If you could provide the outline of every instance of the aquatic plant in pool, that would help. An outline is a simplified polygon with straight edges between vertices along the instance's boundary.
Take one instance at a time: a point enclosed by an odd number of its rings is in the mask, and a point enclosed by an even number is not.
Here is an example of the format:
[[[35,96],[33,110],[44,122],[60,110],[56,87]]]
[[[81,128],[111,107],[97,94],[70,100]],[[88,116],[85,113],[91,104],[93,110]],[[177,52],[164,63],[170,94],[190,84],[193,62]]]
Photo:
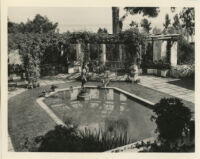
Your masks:
[[[46,98],[44,101],[53,111],[57,116],[65,122],[71,118],[74,124],[77,125],[79,130],[85,130],[85,128],[89,129],[94,132],[100,129],[116,136],[127,132],[127,139],[130,139],[132,142],[144,139],[150,137],[155,136],[155,131],[156,125],[150,119],[153,114],[152,110],[146,107],[141,103],[135,100],[131,97],[119,91],[112,88],[103,88],[99,89],[95,88],[86,88],[86,90],[90,96],[90,100],[85,101],[81,101],[77,100],[77,96],[81,89],[75,88],[76,89],[60,91]]]

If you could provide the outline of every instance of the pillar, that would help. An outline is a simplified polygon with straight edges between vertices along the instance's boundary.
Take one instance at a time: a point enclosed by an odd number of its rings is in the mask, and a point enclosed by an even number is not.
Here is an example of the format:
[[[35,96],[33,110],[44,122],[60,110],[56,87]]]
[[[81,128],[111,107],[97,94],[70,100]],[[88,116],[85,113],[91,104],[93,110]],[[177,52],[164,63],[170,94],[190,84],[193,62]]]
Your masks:
[[[82,44],[78,43],[76,45],[76,59],[77,61],[80,60],[81,52],[81,45]]]
[[[119,61],[122,62],[123,50],[122,44],[119,44]]]
[[[106,44],[101,44],[101,52],[100,61],[103,62],[101,63],[105,65],[106,61]]]
[[[158,40],[156,41],[154,41],[153,46],[153,61],[157,61],[160,60],[161,44],[162,41]]]
[[[142,59],[142,45],[139,45],[139,58]]]
[[[166,59],[167,53],[167,42],[165,39],[163,42],[162,40],[161,49],[161,60],[162,60]]]
[[[178,42],[177,41],[173,41],[171,46],[170,55],[170,62],[171,66],[176,66],[177,64],[177,58],[178,46]]]

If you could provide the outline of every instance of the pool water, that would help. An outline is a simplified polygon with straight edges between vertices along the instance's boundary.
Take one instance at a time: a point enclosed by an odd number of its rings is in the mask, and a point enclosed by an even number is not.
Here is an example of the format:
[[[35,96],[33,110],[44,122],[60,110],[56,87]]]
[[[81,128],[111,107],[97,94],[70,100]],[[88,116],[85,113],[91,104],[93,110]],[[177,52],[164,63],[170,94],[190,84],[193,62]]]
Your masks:
[[[128,136],[132,141],[136,141],[155,136],[155,131],[156,125],[150,119],[153,114],[152,110],[137,102],[131,97],[117,90],[110,88],[101,89],[93,88],[86,88],[89,94],[91,99],[87,101],[81,101],[77,100],[77,96],[81,89],[77,89],[62,91],[58,92],[51,96],[47,97],[44,101],[54,112],[57,116],[65,122],[72,122],[80,127],[78,129],[83,129],[88,128],[92,130],[96,130],[100,129],[111,132],[120,133],[126,132]]]

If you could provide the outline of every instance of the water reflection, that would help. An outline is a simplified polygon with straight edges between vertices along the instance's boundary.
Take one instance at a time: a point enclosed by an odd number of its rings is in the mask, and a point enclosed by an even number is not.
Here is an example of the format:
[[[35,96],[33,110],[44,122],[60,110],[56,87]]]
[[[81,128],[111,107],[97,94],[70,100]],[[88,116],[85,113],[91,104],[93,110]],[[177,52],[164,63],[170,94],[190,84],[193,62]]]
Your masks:
[[[127,97],[125,94],[120,92],[113,89],[99,89],[91,88],[86,90],[90,96],[90,101],[81,101],[77,100],[77,96],[80,90],[78,89],[72,89],[74,90],[60,92],[53,97],[48,97],[45,101],[60,118],[67,117],[73,117],[71,118],[77,122],[75,122],[79,127],[80,129],[89,128],[97,130],[102,129],[116,135],[118,134],[127,133],[129,138],[130,137],[133,139],[137,139],[137,140],[152,136],[154,133],[155,125],[150,121],[150,117],[152,113],[152,111]]]

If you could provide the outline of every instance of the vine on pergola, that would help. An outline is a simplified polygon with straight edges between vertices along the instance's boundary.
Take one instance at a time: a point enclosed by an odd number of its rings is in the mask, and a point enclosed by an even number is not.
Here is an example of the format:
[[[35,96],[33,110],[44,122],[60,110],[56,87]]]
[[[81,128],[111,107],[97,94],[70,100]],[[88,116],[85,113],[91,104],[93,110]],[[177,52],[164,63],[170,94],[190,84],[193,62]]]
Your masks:
[[[81,43],[84,47],[88,47],[88,44],[126,44],[127,53],[132,56],[128,57],[133,57],[139,50],[139,45],[142,45],[147,37],[139,32],[139,31],[134,29],[130,29],[115,35],[104,34],[100,34],[88,32],[75,32],[71,33],[69,32],[61,34],[55,33],[39,34],[29,34],[31,33],[24,34],[20,33],[14,34],[8,34],[8,50],[12,50],[19,49],[19,52],[23,59],[23,65],[25,69],[27,75],[32,74],[39,74],[40,70],[39,71],[40,66],[45,60],[50,62],[51,61],[56,62],[60,64],[63,59],[64,58],[60,58],[61,54],[61,49],[65,49],[68,55],[71,52],[68,49],[71,44]]]

